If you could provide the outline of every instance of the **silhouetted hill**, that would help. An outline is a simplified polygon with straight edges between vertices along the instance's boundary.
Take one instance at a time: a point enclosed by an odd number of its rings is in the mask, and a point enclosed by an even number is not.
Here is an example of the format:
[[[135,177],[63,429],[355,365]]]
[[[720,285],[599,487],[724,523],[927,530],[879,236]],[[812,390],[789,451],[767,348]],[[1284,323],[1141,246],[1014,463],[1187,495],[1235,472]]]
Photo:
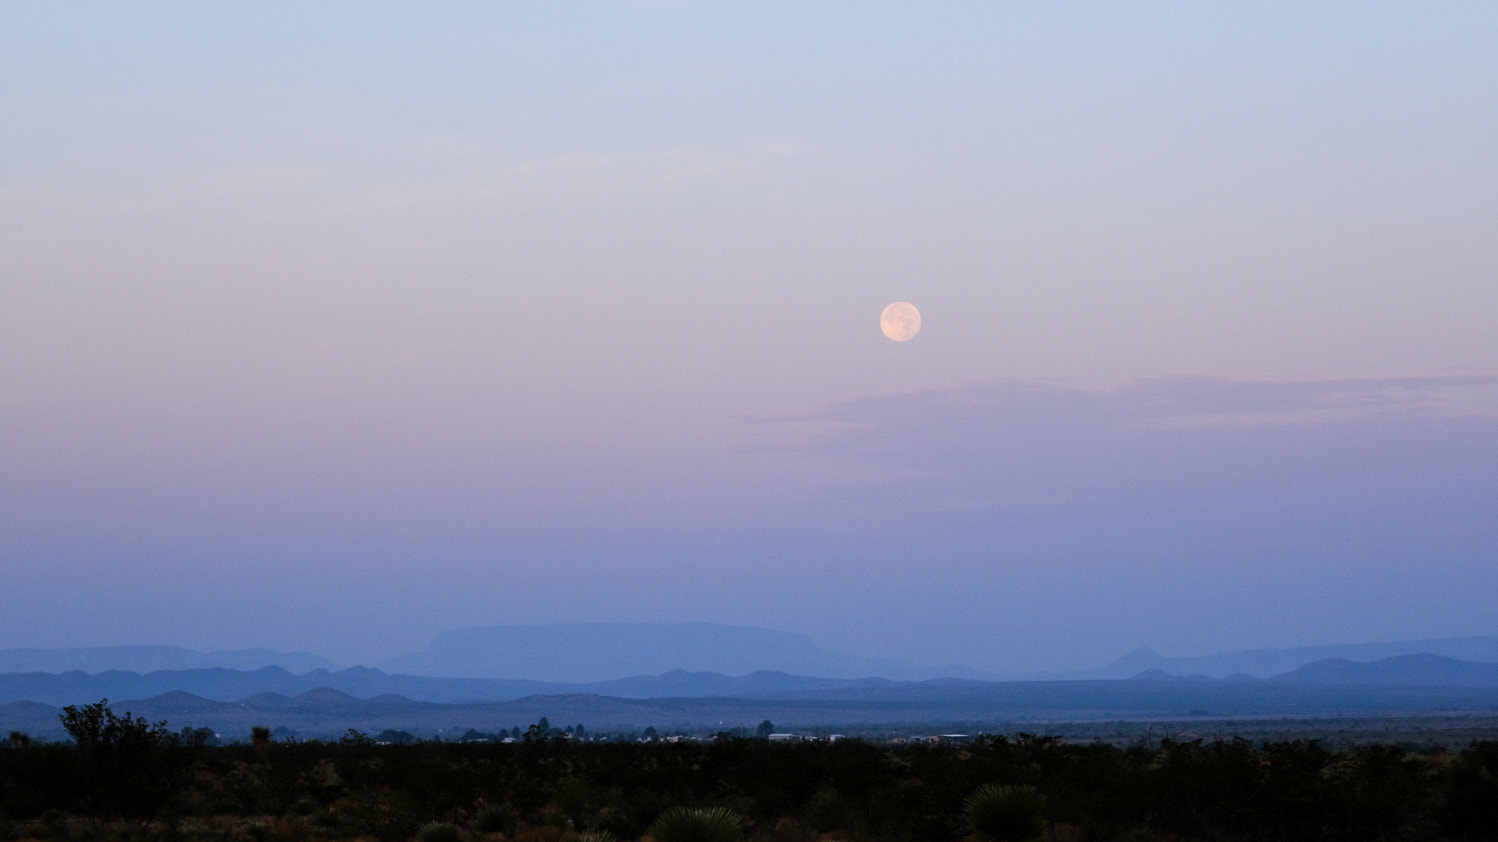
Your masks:
[[[1277,676],[1272,680],[1286,683],[1498,687],[1498,664],[1465,661],[1429,654],[1417,654],[1391,657],[1371,662],[1357,662],[1336,658],[1321,660]]]
[[[49,718],[55,721],[57,716],[61,714],[61,708],[33,701],[14,701],[0,705],[0,722],[23,722]],[[55,727],[60,731],[60,724]]]
[[[289,695],[327,684],[328,671],[315,669],[299,677],[279,667],[265,667],[250,671],[223,669],[165,670],[142,674],[128,671],[112,670],[91,674],[80,671],[53,674],[37,672],[0,675],[0,702],[19,699],[27,699],[55,704],[72,704],[93,702],[101,698],[147,698],[171,691],[182,691],[209,698],[228,700],[259,692],[273,691]]]
[[[388,659],[380,665],[387,671],[409,675],[490,678],[522,677],[548,682],[595,683],[635,675],[659,675],[677,670],[735,675],[765,671],[843,678],[878,676],[894,679],[923,679],[946,675],[986,678],[971,668],[930,666],[899,661],[857,657],[819,647],[806,635],[758,628],[705,623],[667,624],[633,623],[590,623],[586,624],[512,625],[459,629],[442,633],[423,651]]]

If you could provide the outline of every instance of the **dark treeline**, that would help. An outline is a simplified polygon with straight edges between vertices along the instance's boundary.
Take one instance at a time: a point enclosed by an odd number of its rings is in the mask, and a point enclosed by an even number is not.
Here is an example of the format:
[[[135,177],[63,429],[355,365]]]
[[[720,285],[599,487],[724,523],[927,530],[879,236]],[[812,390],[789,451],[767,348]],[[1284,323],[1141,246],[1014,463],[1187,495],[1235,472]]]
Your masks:
[[[1025,735],[983,737],[967,744],[880,745],[856,740],[781,743],[727,736],[708,742],[591,742],[543,737],[511,743],[417,743],[383,746],[354,731],[338,742],[255,741],[213,747],[196,734],[113,716],[74,724],[92,737],[74,744],[29,744],[20,739],[0,749],[0,838],[104,838],[117,834],[233,839],[408,839],[435,821],[468,839],[556,842],[568,831],[599,831],[625,841],[639,838],[671,807],[725,807],[744,819],[745,839],[802,842],[830,839],[953,842],[967,836],[963,801],[985,784],[1030,785],[1042,793],[1053,839],[1294,840],[1493,839],[1498,831],[1498,742],[1475,743],[1461,752],[1414,753],[1378,744],[1338,752],[1301,740],[1255,745],[1242,739],[1170,742],[1124,748]]]

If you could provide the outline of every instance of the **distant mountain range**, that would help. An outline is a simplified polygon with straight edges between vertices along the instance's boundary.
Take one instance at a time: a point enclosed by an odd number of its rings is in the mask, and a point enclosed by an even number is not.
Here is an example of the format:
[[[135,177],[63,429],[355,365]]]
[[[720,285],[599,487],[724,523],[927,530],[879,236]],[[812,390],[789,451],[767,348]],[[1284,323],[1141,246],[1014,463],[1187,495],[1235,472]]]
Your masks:
[[[636,676],[602,682],[574,683],[391,675],[377,669],[358,667],[332,672],[320,669],[297,675],[274,666],[251,671],[219,669],[160,671],[143,674],[128,671],[0,674],[0,703],[24,700],[60,705],[88,703],[104,698],[147,698],[179,690],[211,700],[236,701],[255,694],[274,693],[291,696],[325,688],[362,698],[393,694],[425,702],[498,702],[545,694],[590,694],[620,698],[690,698],[713,697],[758,698],[820,690],[885,686],[894,683],[885,679],[840,679],[790,675],[782,672],[763,671],[735,677],[714,673],[693,673],[677,670],[654,676]]]
[[[439,635],[426,649],[382,661],[379,669],[340,666],[314,654],[263,649],[200,652],[173,646],[124,646],[60,649],[0,649],[0,674],[51,674],[0,680],[0,699],[43,698],[19,693],[24,684],[49,698],[79,698],[64,688],[107,687],[109,697],[144,697],[176,689],[228,700],[261,689],[292,694],[327,685],[357,695],[389,692],[432,701],[502,700],[549,692],[586,692],[633,698],[765,695],[796,687],[822,689],[830,682],[859,680],[918,681],[942,677],[992,681],[1000,677],[961,666],[942,667],[854,656],[821,647],[802,634],[708,623],[682,624],[579,624],[495,626],[453,630]],[[1256,650],[1187,657],[1165,657],[1147,648],[1136,650],[1099,669],[1008,676],[1004,679],[1035,681],[1125,679],[1138,676],[1261,679],[1281,676],[1327,661],[1367,665],[1393,658],[1425,656],[1483,664],[1498,663],[1498,636],[1489,636]],[[1424,678],[1408,663],[1403,681],[1470,682],[1482,671],[1431,661]],[[1356,667],[1319,666],[1305,675],[1361,675]]]
[[[1400,687],[1498,687],[1498,664],[1459,660],[1430,654],[1396,656],[1369,662],[1356,662],[1338,658],[1324,659],[1266,679],[1240,673],[1220,679],[1198,674],[1187,676],[1173,675],[1157,668],[1144,670],[1130,677],[1129,681],[1159,681],[1205,683],[1245,683],[1262,682],[1296,685],[1334,685]]]
[[[543,695],[589,695],[622,699],[719,699],[872,700],[902,697],[911,693],[931,697],[1010,685],[1053,684],[1057,682],[991,682],[952,678],[910,682],[878,678],[846,679],[799,676],[776,671],[762,671],[740,676],[676,670],[656,676],[637,676],[603,682],[572,683],[408,676],[360,667],[336,671],[314,670],[298,675],[274,666],[251,671],[218,669],[150,672],[145,674],[124,671],[49,673],[14,673],[0,675],[0,703],[27,701],[59,705],[90,703],[102,698],[150,698],[178,691],[216,702],[233,702],[265,695],[298,696],[313,692],[334,692],[362,699],[393,697],[429,703],[496,703]],[[1131,675],[1131,682],[1239,684],[1330,685],[1498,688],[1498,664],[1464,661],[1433,655],[1410,655],[1364,663],[1328,658],[1267,679],[1243,675],[1220,679],[1203,676],[1175,676],[1156,668]]]
[[[611,681],[631,676],[657,676],[675,670],[740,675],[766,671],[850,679],[876,676],[890,679],[915,680],[944,676],[993,679],[993,675],[960,665],[936,666],[899,660],[858,657],[818,646],[806,635],[759,628],[709,623],[586,623],[582,624],[510,625],[456,629],[439,634],[425,649],[385,659],[377,664],[384,672],[413,676],[502,680],[518,682],[583,684]],[[308,653],[258,649],[200,652],[173,646],[112,646],[62,649],[0,649],[0,672],[97,673],[113,670],[142,673],[220,668],[247,671],[275,666],[297,675],[316,670],[338,671],[342,665]]]
[[[59,708],[109,698],[114,709],[172,724],[210,727],[232,737],[256,725],[287,728],[304,736],[335,736],[350,727],[374,733],[389,727],[448,738],[467,730],[523,727],[543,716],[596,728],[688,727],[698,729],[752,727],[764,718],[801,726],[885,723],[966,722],[998,727],[1011,723],[1165,717],[1380,715],[1434,711],[1490,713],[1498,709],[1498,637],[1254,651],[1190,658],[1166,658],[1141,649],[1100,670],[1067,680],[990,681],[960,677],[931,677],[929,668],[848,656],[822,649],[803,636],[711,624],[672,625],[516,626],[463,630],[440,636],[427,651],[391,661],[431,671],[458,669],[470,677],[408,674],[366,667],[336,669],[317,656],[268,650],[198,653],[171,647],[113,647],[89,650],[0,650],[0,732],[19,730],[40,738],[60,738]],[[805,674],[758,668],[733,676],[717,670],[649,669],[678,664],[799,664]],[[608,671],[641,670],[633,675],[593,681],[523,680],[482,675],[594,675]],[[188,668],[120,669],[120,665],[192,664]],[[55,670],[57,664],[116,668]]]
[[[1498,662],[1498,635],[1354,644],[1311,646],[1276,649],[1259,649],[1199,656],[1179,657],[1163,656],[1146,647],[1129,653],[1100,669],[1037,674],[1024,677],[1036,679],[1128,679],[1146,670],[1158,670],[1177,677],[1198,675],[1216,678],[1238,675],[1264,678],[1280,675],[1316,662],[1331,659],[1359,662],[1370,662],[1406,655],[1434,655],[1457,660],[1491,663]]]
[[[525,678],[530,680],[573,683],[607,681],[621,676],[656,675],[674,670],[738,675],[763,671],[841,678],[861,678],[876,676],[891,679],[917,680],[944,676],[994,678],[970,667],[924,665],[904,661],[853,656],[817,646],[807,635],[757,628],[708,623],[587,623],[543,625],[506,625],[459,629],[441,633],[425,650],[385,660],[378,665],[388,672],[411,675],[475,678]]]
[[[1486,663],[1460,660],[1426,653],[1385,658],[1370,662],[1357,662],[1339,658],[1320,660],[1274,677],[1274,681],[1305,684],[1498,687],[1498,663]]]
[[[305,737],[337,738],[349,727],[374,735],[385,729],[399,729],[421,736],[455,739],[471,728],[481,731],[527,727],[544,716],[558,724],[583,723],[589,730],[630,731],[652,726],[709,733],[741,727],[751,729],[765,718],[787,729],[898,725],[923,734],[942,723],[962,723],[965,728],[1005,732],[1046,730],[1048,723],[1089,721],[1388,716],[1440,710],[1447,716],[1491,716],[1495,706],[1493,688],[1359,686],[1262,681],[1101,681],[992,683],[957,680],[806,689],[771,698],[688,698],[628,699],[585,693],[535,695],[502,702],[434,703],[388,694],[362,699],[327,687],[293,695],[262,691],[234,701],[218,701],[179,691],[142,699],[112,699],[113,710],[168,723],[168,728],[209,727],[229,739],[246,740],[253,726],[264,726]],[[32,701],[0,703],[0,734],[14,729],[41,739],[63,739],[58,706]]]

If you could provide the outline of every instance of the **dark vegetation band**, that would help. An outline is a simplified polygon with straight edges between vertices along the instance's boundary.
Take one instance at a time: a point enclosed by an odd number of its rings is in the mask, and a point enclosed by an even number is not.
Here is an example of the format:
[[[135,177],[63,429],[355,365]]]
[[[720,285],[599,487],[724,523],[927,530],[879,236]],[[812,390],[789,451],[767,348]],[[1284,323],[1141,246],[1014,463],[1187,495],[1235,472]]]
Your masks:
[[[202,732],[177,733],[138,718],[117,716],[102,705],[71,710],[75,743],[31,743],[18,734],[0,753],[0,838],[154,837],[244,839],[482,839],[491,842],[579,842],[635,839],[794,842],[846,839],[921,842],[1014,838],[1166,840],[1491,839],[1498,824],[1498,742],[1474,742],[1463,750],[1415,752],[1379,743],[1333,751],[1312,739],[1256,744],[1243,739],[1172,741],[1136,745],[1078,744],[1036,735],[985,736],[965,744],[880,745],[858,740],[784,743],[725,735],[709,742],[585,742],[540,736],[514,742],[381,744],[355,731],[336,741],[277,742],[261,731],[253,741],[213,747]]]

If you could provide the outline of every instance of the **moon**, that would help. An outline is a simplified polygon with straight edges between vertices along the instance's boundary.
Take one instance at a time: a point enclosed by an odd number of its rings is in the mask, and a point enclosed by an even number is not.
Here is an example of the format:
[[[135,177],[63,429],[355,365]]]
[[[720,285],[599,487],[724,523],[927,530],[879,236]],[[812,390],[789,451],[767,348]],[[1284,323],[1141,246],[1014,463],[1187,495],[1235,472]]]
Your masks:
[[[907,302],[899,301],[890,304],[883,311],[880,318],[881,329],[886,337],[895,342],[904,342],[910,340],[919,332],[921,325],[921,315],[915,306]]]

